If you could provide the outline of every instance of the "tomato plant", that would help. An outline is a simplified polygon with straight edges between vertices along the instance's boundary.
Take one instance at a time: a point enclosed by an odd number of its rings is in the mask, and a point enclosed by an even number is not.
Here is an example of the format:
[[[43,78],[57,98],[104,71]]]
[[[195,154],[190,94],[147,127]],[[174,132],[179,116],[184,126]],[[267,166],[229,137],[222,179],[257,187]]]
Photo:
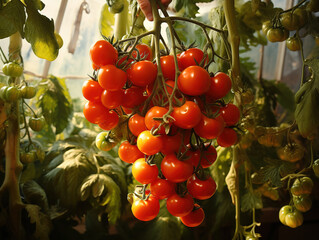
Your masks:
[[[93,44],[90,49],[90,56],[91,60],[96,66],[101,68],[102,67],[107,65],[112,64],[114,65],[117,61],[118,57],[118,53],[116,49],[109,42],[105,40],[99,40]]]

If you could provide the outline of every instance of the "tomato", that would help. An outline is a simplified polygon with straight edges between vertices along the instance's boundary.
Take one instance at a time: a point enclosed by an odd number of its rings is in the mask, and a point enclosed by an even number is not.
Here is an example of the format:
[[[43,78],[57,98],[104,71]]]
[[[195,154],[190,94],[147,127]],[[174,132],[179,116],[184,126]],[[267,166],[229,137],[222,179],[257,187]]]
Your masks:
[[[218,72],[220,73],[216,73],[214,77],[211,77],[211,84],[209,89],[206,93],[206,97],[207,96],[215,100],[220,99],[226,96],[231,89],[232,85],[232,82],[229,76],[226,74],[222,72]]]
[[[151,133],[149,130],[146,130],[139,134],[137,140],[137,146],[139,150],[143,153],[147,155],[153,155],[159,152],[162,148],[163,143],[161,138],[153,135]]]
[[[225,123],[222,117],[220,116],[219,116],[215,118],[209,118],[202,114],[200,122],[196,125],[194,129],[197,135],[203,138],[209,139],[213,139],[218,137],[219,136],[220,136],[224,129],[225,125]]]
[[[137,200],[133,202],[131,209],[134,216],[138,219],[142,221],[148,221],[152,220],[158,215],[160,208],[159,200],[155,197],[152,195],[151,195],[147,198],[149,199],[141,200]]]
[[[63,44],[63,40],[60,34],[56,32],[54,32],[56,40],[58,44],[59,49],[62,48]]]
[[[105,115],[109,115],[108,114],[109,109],[105,108],[101,103],[97,102],[93,102],[89,101],[84,105],[83,112],[86,119],[90,122],[95,124],[99,124],[99,123],[104,121],[105,119]]]
[[[286,29],[290,31],[292,31],[296,30],[300,28],[299,17],[298,15],[293,12],[286,12],[282,14],[280,18],[282,26]]]
[[[198,66],[191,66],[182,71],[182,72],[179,76],[177,82],[179,90],[183,93],[192,96],[198,96],[203,94],[207,92],[210,88],[211,83],[211,79],[208,72],[203,68]]]
[[[113,91],[117,91],[123,88],[127,80],[127,76],[125,72],[122,70],[113,65],[105,65],[99,70],[98,77],[98,81],[101,87],[106,90]]]
[[[194,204],[194,207],[192,211],[188,214],[187,215],[180,218],[182,223],[186,226],[189,227],[196,227],[200,225],[203,221],[205,217],[205,215],[204,211],[198,204]]]
[[[139,87],[133,86],[125,90],[122,104],[123,107],[128,108],[133,108],[141,104],[145,101],[147,97],[145,96],[144,95],[144,89]]]
[[[188,191],[192,196],[192,197],[197,199],[202,200],[208,199],[214,195],[216,191],[216,184],[214,180],[210,177],[209,177],[206,179],[202,180],[197,177],[196,174],[193,174],[187,181],[187,187]]]
[[[167,210],[174,216],[178,217],[182,217],[188,215],[193,209],[194,205],[194,201],[190,194],[187,194],[183,196],[181,196],[175,193],[176,194],[173,194],[167,199],[166,204]]]
[[[177,183],[186,181],[193,173],[193,166],[189,163],[188,162],[179,160],[175,155],[176,154],[167,154],[163,159],[161,163],[161,169],[162,173],[165,177],[167,179],[172,182]]]
[[[299,42],[298,38],[294,37],[289,37],[286,41],[286,45],[289,50],[294,51],[299,51],[301,48],[300,42]]]
[[[21,97],[25,99],[29,99],[33,98],[36,94],[37,91],[35,87],[31,86],[22,86],[20,90]]]
[[[312,206],[312,201],[309,195],[302,195],[298,196],[293,196],[293,202],[296,209],[301,212],[306,212],[310,210]]]
[[[202,152],[201,164],[202,168],[207,168],[209,167],[216,161],[217,157],[217,152],[214,146],[210,145]]]
[[[128,124],[129,130],[131,131],[133,135],[137,137],[140,133],[146,130],[147,130],[147,128],[145,124],[145,118],[138,114],[135,114],[129,119]]]
[[[25,164],[34,162],[36,158],[36,151],[34,150],[32,150],[28,152],[20,152],[20,161]]]
[[[163,107],[155,106],[151,108],[150,108],[146,114],[145,117],[145,124],[147,128],[148,129],[150,130],[158,128],[159,126],[162,122],[161,120],[156,120],[153,118],[162,118],[168,111],[168,109]],[[165,134],[165,126],[162,125],[157,133],[158,134]]]
[[[18,88],[14,86],[11,86],[7,87],[2,87],[5,88],[4,92],[2,94],[4,100],[8,102],[13,102],[17,101],[21,97],[20,92]]]
[[[267,39],[271,42],[279,42],[284,40],[285,36],[285,32],[280,28],[270,28],[267,33]]]
[[[306,24],[307,20],[307,10],[306,12],[305,8],[301,7],[296,9],[295,9],[293,13],[293,14],[298,16],[298,28],[300,28],[304,26]]]
[[[291,162],[296,162],[300,160],[304,157],[305,151],[303,146],[299,144],[293,143],[292,144],[288,144],[283,148],[279,148],[277,151],[277,153],[281,160]]]
[[[162,146],[161,152],[165,155],[173,153],[178,153],[179,150],[182,143],[182,139],[180,134],[178,133],[172,136],[166,135],[162,135],[161,137],[163,144],[163,148]]]
[[[308,177],[304,177],[300,178],[296,178],[290,190],[293,195],[298,196],[306,194],[310,194],[312,192],[313,186],[314,185],[312,179]]]
[[[106,115],[105,113],[104,120],[98,123],[98,125],[101,129],[106,130],[110,130],[114,128],[118,125],[119,119],[119,118],[118,114],[114,111],[108,111]]]
[[[135,179],[139,182],[143,184],[149,184],[156,180],[158,176],[158,169],[156,165],[155,164],[151,165],[150,164],[146,162],[145,158],[139,158],[133,163],[132,168],[132,174]]]
[[[222,147],[229,147],[233,145],[237,142],[237,135],[236,131],[231,128],[224,128],[223,132],[218,136],[217,141],[218,145]]]
[[[98,40],[90,49],[90,56],[91,60],[96,66],[100,68],[107,65],[112,64],[114,65],[117,61],[118,57],[118,53],[116,49],[112,46],[112,44],[105,40]]]
[[[150,190],[153,195],[159,199],[163,199],[167,198],[173,194],[175,193],[174,187],[175,189],[175,184],[165,179],[158,178],[157,180],[153,181],[150,185]]]
[[[233,126],[237,124],[240,118],[240,112],[239,108],[235,105],[231,103],[228,104],[220,109],[221,117],[224,119],[226,126]]]
[[[127,70],[128,79],[136,86],[144,87],[154,82],[157,76],[157,68],[152,62],[147,60],[143,60],[135,63]]]
[[[107,132],[100,132],[96,137],[95,141],[96,147],[100,150],[104,151],[108,151],[115,147],[118,144],[119,140]]]
[[[82,89],[82,93],[83,97],[90,101],[95,102],[100,102],[101,100],[101,95],[104,89],[103,89],[97,81],[91,80],[86,80],[83,84]]]
[[[292,228],[295,228],[303,224],[303,216],[300,211],[297,210],[293,207],[289,205],[286,205],[282,207],[279,212],[279,219],[281,223],[288,226]]]
[[[190,66],[192,66],[199,65],[202,61],[204,57],[204,54],[202,50],[197,48],[191,48],[181,53],[179,57],[179,61],[181,69],[185,69]],[[207,58],[206,56],[204,65],[205,64],[208,62],[208,56]]]
[[[265,21],[267,22],[263,22],[262,27],[262,31],[266,36],[268,31],[272,26],[272,25],[270,21]]]
[[[19,64],[15,62],[11,62],[4,64],[2,68],[3,73],[8,76],[13,77],[20,77],[22,75],[23,71],[23,67]]]
[[[316,159],[313,164],[312,167],[314,173],[316,177],[319,177],[319,159]]]
[[[163,75],[166,80],[175,80],[175,74],[176,72],[175,67],[174,56],[172,55],[165,55],[167,56],[163,56],[160,58],[160,62]]]
[[[134,47],[138,50],[133,50],[131,55],[132,55],[133,58],[137,59],[138,55],[140,56],[140,59],[151,61],[153,59],[152,55],[152,51],[150,47],[148,45],[144,44],[138,44]]]
[[[122,103],[124,96],[124,91],[125,90],[121,89],[117,91],[113,91],[105,90],[101,93],[100,98],[101,101],[104,106],[110,109],[114,109],[120,106]]]
[[[130,163],[134,163],[137,159],[145,157],[144,156],[144,154],[140,151],[139,150],[136,145],[133,145],[128,142],[129,141],[125,141],[120,144],[118,151],[119,158],[125,162]]]
[[[201,120],[201,111],[197,104],[191,101],[187,101],[180,107],[175,107],[171,115],[175,120],[173,123],[174,125],[184,129],[190,129],[195,127]]]
[[[45,120],[44,117],[30,117],[29,120],[29,127],[34,131],[41,131],[43,128],[45,124]]]

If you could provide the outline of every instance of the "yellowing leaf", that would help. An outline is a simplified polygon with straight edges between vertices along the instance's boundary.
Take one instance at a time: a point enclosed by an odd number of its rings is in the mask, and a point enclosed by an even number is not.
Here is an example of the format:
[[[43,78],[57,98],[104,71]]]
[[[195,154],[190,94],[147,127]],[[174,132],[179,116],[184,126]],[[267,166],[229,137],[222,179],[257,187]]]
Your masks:
[[[101,12],[99,28],[100,29],[100,33],[104,36],[108,37],[114,34],[112,33],[114,32],[112,27],[114,24],[115,19],[114,18],[114,14],[110,13],[108,9],[108,5],[106,4],[104,4],[104,5]]]

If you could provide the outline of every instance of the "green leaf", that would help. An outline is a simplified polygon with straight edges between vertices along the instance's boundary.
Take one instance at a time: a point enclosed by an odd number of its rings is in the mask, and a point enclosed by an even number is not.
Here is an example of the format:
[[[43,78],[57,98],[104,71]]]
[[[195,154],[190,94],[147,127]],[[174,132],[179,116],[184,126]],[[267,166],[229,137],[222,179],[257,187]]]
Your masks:
[[[100,169],[101,173],[105,174],[111,177],[119,186],[121,190],[121,191],[125,192],[127,191],[127,187],[126,178],[123,168],[117,165],[113,164],[104,164]]]
[[[110,13],[108,9],[108,5],[105,3],[102,8],[100,19],[99,27],[101,35],[108,37],[109,36],[113,35],[113,31],[114,33],[112,26],[113,26],[115,21],[114,14]]]
[[[36,227],[34,235],[35,239],[49,240],[50,239],[49,236],[52,228],[52,224],[49,216],[41,212],[40,207],[36,205],[28,204],[25,207],[26,211],[27,210],[29,218],[31,223],[35,223]]]
[[[175,4],[174,7],[177,12],[180,12],[177,14],[182,14],[190,18],[195,18],[195,17],[198,12],[199,8],[196,4],[196,3],[205,2],[212,2],[212,0],[175,0]]]
[[[261,209],[263,206],[261,195],[262,194],[257,193],[253,191],[247,191],[241,198],[241,211],[244,212],[254,209]]]
[[[19,31],[22,37],[24,36],[24,32],[23,29],[26,17],[24,7],[22,3],[18,0],[12,0],[4,7],[1,9],[0,7],[0,39],[6,38]]]
[[[45,5],[42,1],[38,0],[19,0],[26,6],[28,7],[26,8],[31,8],[33,10],[43,10],[43,9]]]
[[[38,12],[39,11],[29,10],[27,7],[27,12],[28,16],[25,25],[25,35],[26,39],[31,45],[33,51],[38,58],[43,58],[49,61],[53,61],[57,58],[59,51],[59,47],[56,39],[54,33],[54,24],[52,18],[51,20],[46,17]]]
[[[36,182],[32,180],[25,183],[24,183],[22,188],[23,194],[27,203],[33,204],[37,205],[41,207],[42,211],[47,212],[49,208],[48,206],[48,202],[46,194],[43,188]]]
[[[263,181],[264,182],[270,181],[273,186],[280,187],[282,186],[281,178],[280,174],[280,170],[281,166],[283,163],[281,160],[277,159],[265,159],[266,164],[262,169],[261,167],[260,174],[262,175]]]
[[[33,179],[36,177],[36,169],[34,163],[30,163],[26,165],[23,170],[21,174],[20,181],[21,184]]]

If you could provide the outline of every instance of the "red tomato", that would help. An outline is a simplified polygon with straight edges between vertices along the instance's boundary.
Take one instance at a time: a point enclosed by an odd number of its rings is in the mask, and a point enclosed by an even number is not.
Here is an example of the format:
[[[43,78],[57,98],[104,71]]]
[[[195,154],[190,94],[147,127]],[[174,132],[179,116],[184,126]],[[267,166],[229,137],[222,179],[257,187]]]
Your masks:
[[[101,95],[103,91],[103,89],[99,84],[97,81],[91,80],[86,80],[83,85],[82,88],[82,93],[84,97],[85,98],[90,101],[95,102],[95,101],[97,102],[101,101]]]
[[[167,89],[168,94],[171,94],[172,93],[174,88],[175,82],[171,80],[167,80],[165,83],[166,91]],[[148,96],[152,94],[154,85],[154,82],[150,84],[146,87],[146,89]]]
[[[134,163],[137,159],[145,157],[144,156],[144,154],[140,151],[139,150],[136,145],[133,145],[128,142],[129,141],[123,141],[119,147],[118,152],[119,158],[125,162],[130,163]]]
[[[110,109],[114,109],[120,106],[124,97],[124,91],[125,90],[121,89],[117,91],[114,91],[104,90],[100,96],[100,99],[103,105],[108,108]]]
[[[196,175],[197,174],[193,174],[192,177],[189,178],[187,182],[187,187],[188,191],[192,196],[192,197],[197,199],[202,200],[208,199],[213,196],[216,191],[216,184],[214,180],[210,177],[204,180],[199,179]]]
[[[172,182],[177,183],[186,181],[193,173],[193,167],[190,163],[183,161],[178,160],[175,154],[169,154],[164,157],[161,163],[161,167],[162,173],[165,177],[167,179]]]
[[[172,195],[176,191],[174,190],[175,186],[174,183],[171,182],[165,179],[162,179],[158,178],[157,180],[153,181],[150,185],[150,189],[152,194],[159,199],[163,199],[167,198]]]
[[[211,84],[209,89],[206,93],[207,96],[212,98],[216,100],[222,98],[226,96],[227,94],[231,89],[232,83],[230,78],[227,74],[220,72],[215,75],[215,76],[211,78]]]
[[[102,129],[107,131],[112,129],[116,127],[119,121],[119,117],[117,113],[114,111],[109,111],[108,114],[105,115],[104,120],[98,123],[98,126]]]
[[[146,130],[147,130],[147,128],[145,124],[145,118],[138,114],[135,114],[129,119],[128,124],[129,130],[131,131],[133,135],[137,137],[142,132]]]
[[[231,128],[225,128],[218,138],[217,137],[217,142],[219,146],[224,147],[229,147],[233,145],[237,142],[237,135],[236,131]]]
[[[198,149],[194,151],[190,149],[188,149],[188,152],[187,150],[186,155],[187,159],[185,161],[191,164],[194,168],[198,167],[199,161],[202,160],[201,157],[201,151]]]
[[[161,152],[165,155],[173,153],[178,153],[179,150],[182,143],[182,139],[180,134],[178,133],[173,136],[165,135],[163,135],[161,136],[163,144],[163,146],[161,150]]]
[[[123,107],[128,108],[133,108],[141,104],[146,100],[147,96],[144,96],[144,91],[146,91],[142,88],[134,86],[131,87],[125,90],[122,104]]]
[[[108,113],[109,109],[105,108],[101,103],[97,102],[92,102],[90,101],[86,103],[83,109],[83,113],[85,117],[88,121],[92,123],[97,124],[105,120],[105,116],[109,114]]]
[[[115,64],[118,58],[118,53],[117,51],[108,41],[104,40],[98,40],[90,49],[90,56],[91,60],[95,66],[100,67],[102,67],[109,64]]]
[[[137,139],[137,146],[141,152],[147,155],[153,155],[161,151],[163,143],[162,144],[162,139],[156,136],[152,135],[150,131],[148,130],[146,130],[139,134],[138,138]]]
[[[202,155],[201,164],[202,168],[207,168],[213,164],[216,160],[217,156],[217,152],[214,146],[210,145],[206,150],[202,151]]]
[[[181,196],[175,193],[175,194],[172,195],[167,199],[166,204],[167,209],[173,216],[180,217],[186,216],[188,214],[193,210],[194,205],[194,201],[190,194],[186,194],[185,196]]]
[[[153,129],[158,128],[162,121],[158,120],[154,120],[154,118],[160,118],[168,112],[168,109],[163,107],[155,106],[151,108],[150,108],[146,114],[145,117],[145,124],[148,130],[149,128],[149,130]],[[162,125],[157,133],[158,134],[165,134],[165,127],[163,126]]]
[[[156,165],[155,164],[151,165],[146,162],[145,159],[146,158],[139,158],[133,163],[132,168],[132,174],[135,179],[139,182],[143,184],[147,184],[151,183],[157,179],[158,175],[158,169]]]
[[[149,221],[153,219],[158,215],[160,208],[159,200],[155,197],[152,195],[150,195],[147,200],[137,200],[133,202],[131,209],[134,216],[138,219],[142,221]]]
[[[125,72],[114,65],[106,65],[99,70],[98,77],[98,81],[102,88],[106,90],[113,91],[118,91],[123,88],[127,80],[127,76]]]
[[[194,208],[193,209],[189,214],[185,216],[180,218],[182,223],[186,226],[189,227],[196,227],[200,225],[203,221],[205,217],[205,215],[204,211],[198,204],[194,204]]]
[[[143,60],[135,63],[127,70],[128,79],[135,85],[137,86],[144,87],[154,82],[157,76],[157,68],[152,62],[147,60]]]
[[[153,59],[152,55],[152,51],[151,49],[148,45],[144,44],[138,44],[134,47],[138,50],[133,50],[131,55],[132,55],[133,58],[137,59],[138,55],[139,52],[140,58],[140,59],[147,60],[151,61]]]
[[[223,118],[220,116],[219,116],[215,118],[209,118],[202,114],[202,117],[199,123],[194,129],[197,135],[203,138],[209,139],[213,139],[219,136],[222,132],[225,126],[225,124]]]
[[[191,66],[182,71],[178,78],[178,82],[177,82],[179,90],[183,93],[192,96],[197,96],[201,95],[205,93],[209,90],[211,83],[211,79],[208,72],[203,68],[198,66]]]
[[[171,115],[175,120],[174,125],[184,129],[190,129],[196,126],[201,120],[201,111],[197,104],[191,101],[187,101],[180,107],[175,107]]]
[[[183,69],[185,69],[190,66],[194,66],[200,64],[203,59],[204,55],[203,51],[197,48],[191,48],[187,50],[183,52],[182,52],[179,58],[181,67]],[[208,59],[206,56],[205,63],[207,63]]]
[[[172,55],[161,56],[160,61],[161,67],[164,78],[170,80],[175,80],[175,69],[174,56]]]
[[[235,105],[231,103],[230,103],[220,109],[221,116],[224,120],[226,124],[226,126],[232,126],[237,124],[240,118],[240,112],[239,108]]]

